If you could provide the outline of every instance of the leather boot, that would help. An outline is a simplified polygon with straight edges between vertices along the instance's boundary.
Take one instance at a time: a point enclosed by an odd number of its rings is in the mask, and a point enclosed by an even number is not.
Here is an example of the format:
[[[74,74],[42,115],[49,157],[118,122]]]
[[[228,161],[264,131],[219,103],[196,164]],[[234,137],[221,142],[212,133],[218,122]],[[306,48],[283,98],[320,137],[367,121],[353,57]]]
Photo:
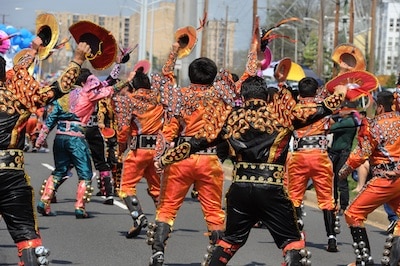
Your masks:
[[[90,200],[92,196],[93,189],[91,186],[91,181],[80,180],[78,184],[76,195],[75,211],[75,215],[77,219],[79,219],[90,218],[89,214],[86,212],[85,207],[86,203],[90,202]]]
[[[207,247],[207,252],[204,257],[204,261],[202,262],[202,266],[210,264],[211,256],[215,248],[216,243],[223,237],[224,233],[223,231],[219,230],[214,230],[210,232],[209,233],[209,244]]]
[[[374,263],[371,254],[370,245],[367,234],[366,229],[367,228],[361,227],[356,227],[350,226],[350,230],[354,243],[353,242],[353,247],[355,251],[356,257],[355,265],[374,265]]]
[[[101,195],[106,197],[105,201],[102,203],[108,205],[113,205],[113,187],[111,175],[111,171],[101,171],[100,174],[100,189]]]
[[[328,242],[327,251],[330,252],[338,252],[337,245],[335,226],[336,219],[334,210],[323,210],[325,226],[326,231],[328,238]]]
[[[295,210],[297,218],[297,222],[299,230],[302,231],[304,227],[304,222],[302,216],[303,216],[303,212],[301,207],[295,207]]]
[[[139,235],[142,229],[146,227],[148,223],[147,217],[144,214],[137,196],[128,196],[123,198],[123,200],[127,207],[133,220],[133,225],[127,233],[126,236],[127,239],[133,238]]]
[[[238,250],[241,247],[238,245],[232,245],[222,240],[218,241],[209,259],[205,264],[205,265],[210,266],[225,266]]]
[[[59,185],[57,184],[61,181],[62,177],[55,176],[51,175],[48,179],[43,182],[41,189],[41,198],[37,205],[37,211],[44,216],[55,216],[56,214],[52,212],[51,211],[50,205],[53,197],[54,197],[55,192]]]
[[[31,239],[33,240],[28,240],[22,241],[17,243],[18,253],[19,259],[20,257],[20,261],[19,265],[28,266],[36,266],[49,265],[49,261],[47,257],[48,257],[50,253],[45,247],[41,245],[41,239]]]
[[[169,224],[162,222],[156,222],[155,226],[150,228],[150,230],[154,230],[153,240],[152,247],[152,254],[153,254],[150,259],[150,266],[162,266],[164,261],[164,252],[166,244],[166,242],[172,230]]]

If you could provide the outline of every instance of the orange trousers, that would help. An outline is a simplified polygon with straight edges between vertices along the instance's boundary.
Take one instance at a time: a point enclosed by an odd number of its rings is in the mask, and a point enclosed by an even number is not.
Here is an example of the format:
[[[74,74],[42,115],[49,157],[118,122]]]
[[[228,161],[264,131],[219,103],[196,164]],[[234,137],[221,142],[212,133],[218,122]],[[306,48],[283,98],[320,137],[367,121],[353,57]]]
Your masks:
[[[156,221],[168,223],[172,227],[177,214],[191,186],[194,184],[198,193],[198,197],[207,225],[208,231],[219,230],[224,230],[224,226],[225,214],[222,208],[222,203],[223,183],[224,177],[221,163],[216,155],[202,155],[194,154],[188,158],[169,166],[165,168],[161,183],[161,190],[159,204],[156,211]]]
[[[136,150],[130,150],[127,154],[123,162],[123,167],[120,186],[119,196],[123,198],[127,196],[136,196],[136,187],[137,185],[143,177],[147,180],[148,188],[148,192],[155,202],[157,201],[160,193],[160,177],[156,172],[154,167],[154,163],[153,159],[155,154],[155,149],[138,149]]]
[[[300,207],[303,200],[309,179],[311,178],[315,189],[318,203],[318,207],[322,210],[334,210],[335,208],[333,194],[333,170],[332,163],[328,155],[327,151],[323,151],[318,149],[309,149],[298,152],[293,152],[286,165],[287,183],[288,194],[295,207]]]
[[[395,211],[398,216],[400,215],[400,178],[393,180],[380,177],[375,177],[368,182],[367,185],[350,204],[344,213],[346,221],[349,226],[360,227],[364,227],[364,223],[367,219],[367,216],[377,208],[387,202],[391,208]],[[400,219],[395,228],[393,235],[400,236]]]

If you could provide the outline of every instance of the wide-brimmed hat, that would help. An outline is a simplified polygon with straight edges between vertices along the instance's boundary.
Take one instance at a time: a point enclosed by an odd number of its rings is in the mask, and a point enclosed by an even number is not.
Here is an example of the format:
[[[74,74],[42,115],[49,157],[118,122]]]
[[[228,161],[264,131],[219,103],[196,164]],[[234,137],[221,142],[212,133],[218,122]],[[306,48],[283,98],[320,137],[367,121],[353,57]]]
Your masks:
[[[44,60],[50,56],[51,51],[56,45],[58,41],[59,35],[59,26],[56,17],[52,14],[47,13],[43,13],[38,15],[36,19],[36,35],[41,38],[42,44],[38,50],[38,54],[39,60]]]
[[[134,71],[138,71],[138,69],[143,68],[143,71],[142,71],[144,74],[148,74],[149,71],[151,66],[150,62],[147,60],[142,60],[138,61],[135,65],[133,69]]]
[[[27,54],[29,52],[34,53],[30,52],[34,49],[30,48],[23,48],[25,49],[21,49],[13,58],[13,65],[17,65],[21,58]],[[30,75],[34,74],[35,62],[32,62],[28,69],[27,70]]]
[[[331,57],[334,62],[338,64],[339,64],[343,61],[344,62],[348,65],[353,68],[352,71],[365,70],[366,70],[366,65],[365,58],[361,50],[352,44],[344,43],[346,44],[341,44],[336,47],[333,52]]]
[[[178,58],[182,58],[189,55],[196,44],[197,42],[197,30],[192,26],[188,26],[177,29],[175,33],[175,40],[180,44],[180,48],[178,51]]]
[[[274,75],[275,79],[279,82],[283,82],[286,81],[287,77],[291,67],[292,63],[291,59],[286,57],[279,61],[279,62],[275,67]]]
[[[372,74],[366,71],[349,71],[334,78],[325,84],[326,88],[330,93],[334,93],[334,88],[339,85],[344,85],[348,87],[348,92],[347,90],[346,98],[352,101],[356,100],[362,96],[367,96],[373,91],[378,88],[379,84],[378,79]]]
[[[116,58],[118,50],[118,46],[114,37],[111,32],[100,26],[96,24],[89,21],[80,21],[70,26],[69,30],[71,34],[77,43],[86,42],[90,46],[91,50],[91,54],[86,57],[94,68],[98,70],[102,70],[107,68],[112,65]]]

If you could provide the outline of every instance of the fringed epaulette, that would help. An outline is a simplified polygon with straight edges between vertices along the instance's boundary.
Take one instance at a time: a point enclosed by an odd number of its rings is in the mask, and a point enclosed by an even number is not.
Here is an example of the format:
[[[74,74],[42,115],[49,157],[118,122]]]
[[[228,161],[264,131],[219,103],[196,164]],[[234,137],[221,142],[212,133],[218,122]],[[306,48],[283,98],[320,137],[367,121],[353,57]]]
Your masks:
[[[73,61],[71,61],[68,66],[67,68],[61,75],[58,79],[59,87],[62,93],[68,93],[72,88],[76,80],[80,73],[81,66]]]

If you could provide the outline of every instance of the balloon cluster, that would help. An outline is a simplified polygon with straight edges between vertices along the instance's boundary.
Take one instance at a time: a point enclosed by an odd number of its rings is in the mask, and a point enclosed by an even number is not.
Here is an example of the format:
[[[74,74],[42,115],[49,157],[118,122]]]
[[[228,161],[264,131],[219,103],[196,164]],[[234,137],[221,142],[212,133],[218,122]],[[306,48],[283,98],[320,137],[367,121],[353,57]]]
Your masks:
[[[11,46],[13,50],[13,53],[16,53],[25,48],[29,48],[33,39],[35,38],[35,35],[30,32],[29,30],[24,28],[18,29],[12,26],[8,25],[0,24],[0,40],[3,39],[3,40],[0,44],[0,53],[5,53]]]

